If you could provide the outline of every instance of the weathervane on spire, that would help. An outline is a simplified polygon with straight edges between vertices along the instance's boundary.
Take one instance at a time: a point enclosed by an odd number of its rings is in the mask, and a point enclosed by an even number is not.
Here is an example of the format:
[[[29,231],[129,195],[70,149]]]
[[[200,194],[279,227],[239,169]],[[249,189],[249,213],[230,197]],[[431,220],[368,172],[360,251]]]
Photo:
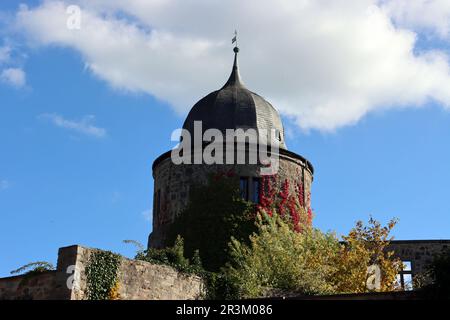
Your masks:
[[[232,44],[236,43],[235,44],[235,46],[233,50],[235,53],[239,52],[237,37],[237,30],[235,30],[234,35],[234,37],[232,39]]]
[[[235,29],[234,36],[232,39],[232,44],[236,43],[235,46],[236,47],[238,46],[237,35],[237,29],[236,31]]]

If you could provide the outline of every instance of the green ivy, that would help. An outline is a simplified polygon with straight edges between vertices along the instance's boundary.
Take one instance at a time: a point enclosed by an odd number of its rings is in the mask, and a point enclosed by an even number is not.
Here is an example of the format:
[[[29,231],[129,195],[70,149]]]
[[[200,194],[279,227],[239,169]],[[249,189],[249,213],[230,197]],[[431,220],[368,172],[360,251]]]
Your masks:
[[[175,243],[172,247],[168,247],[163,249],[159,249],[151,248],[147,250],[143,251],[138,251],[135,259],[157,264],[170,266],[183,273],[191,274],[195,274],[200,276],[204,273],[198,249],[195,251],[192,259],[189,259],[184,256],[184,240],[179,236],[175,239]]]
[[[239,190],[239,180],[238,176],[218,173],[210,176],[207,185],[193,186],[190,191],[188,205],[177,217],[170,227],[166,241],[165,246],[173,245],[177,236],[181,235],[185,242],[184,252],[187,258],[193,259],[198,249],[204,269],[216,272],[229,261],[228,250],[228,244],[232,237],[244,242],[248,240],[248,236],[256,231],[255,220],[255,208],[253,204],[242,199]]]
[[[112,289],[116,285],[118,274],[118,270],[120,265],[121,259],[120,255],[107,251],[95,251],[90,256],[88,264],[86,268],[87,281],[88,299],[91,300],[108,300]]]

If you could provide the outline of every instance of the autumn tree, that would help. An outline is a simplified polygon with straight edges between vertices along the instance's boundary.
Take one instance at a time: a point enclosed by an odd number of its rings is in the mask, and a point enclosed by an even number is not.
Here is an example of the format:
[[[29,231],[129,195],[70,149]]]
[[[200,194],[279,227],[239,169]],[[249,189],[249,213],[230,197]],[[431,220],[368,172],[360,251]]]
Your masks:
[[[299,233],[290,222],[273,212],[272,216],[262,213],[257,224],[258,231],[250,236],[250,244],[244,244],[236,240],[230,243],[232,260],[224,271],[237,290],[237,297],[246,298],[251,298],[269,295],[272,290],[279,289],[303,295],[349,293],[358,293],[371,291],[367,286],[368,275],[367,270],[370,265],[377,264],[381,271],[380,287],[376,291],[389,291],[395,289],[395,278],[400,266],[400,262],[394,259],[391,252],[387,252],[386,247],[389,243],[389,234],[396,222],[392,220],[386,227],[382,227],[377,221],[370,219],[367,227],[361,221],[343,238],[344,242],[340,242],[336,235],[332,233],[324,233],[307,225]]]
[[[396,282],[396,276],[401,269],[402,263],[400,260],[393,257],[394,252],[388,250],[389,243],[393,239],[389,235],[397,222],[394,218],[385,227],[371,217],[367,226],[361,221],[357,222],[355,227],[350,231],[348,235],[342,237],[343,243],[340,245],[336,263],[337,268],[336,272],[333,276],[334,285],[338,293],[361,293],[369,291],[367,284],[369,275],[367,269],[371,266],[377,266],[381,272],[380,287],[375,291],[392,291],[398,289],[398,285]]]

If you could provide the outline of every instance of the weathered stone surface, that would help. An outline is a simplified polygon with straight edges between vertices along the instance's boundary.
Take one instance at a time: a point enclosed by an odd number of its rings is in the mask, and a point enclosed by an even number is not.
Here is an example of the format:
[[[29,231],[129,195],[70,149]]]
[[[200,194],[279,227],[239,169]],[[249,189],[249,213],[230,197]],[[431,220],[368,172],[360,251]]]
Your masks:
[[[441,254],[445,250],[450,249],[450,240],[396,240],[390,242],[389,250],[393,250],[396,257],[397,257],[403,261],[411,261],[411,270],[413,278],[419,275],[423,275],[427,272],[427,267],[432,261],[434,256]]]
[[[82,300],[87,299],[87,280],[85,271],[91,254],[99,250],[76,246],[71,246],[59,249],[57,271],[52,271],[40,274],[20,276],[0,279],[0,300],[48,300],[52,299],[61,300]],[[157,265],[146,262],[122,258],[118,272],[119,294],[120,299],[129,300],[190,300],[202,298],[204,288],[203,281],[198,277],[181,273],[168,266]],[[72,274],[71,270],[76,270]]]
[[[17,276],[0,279],[0,300],[66,300],[70,298],[70,290],[67,288],[66,283],[67,275],[63,273],[55,271],[50,271],[48,272],[38,274]]]

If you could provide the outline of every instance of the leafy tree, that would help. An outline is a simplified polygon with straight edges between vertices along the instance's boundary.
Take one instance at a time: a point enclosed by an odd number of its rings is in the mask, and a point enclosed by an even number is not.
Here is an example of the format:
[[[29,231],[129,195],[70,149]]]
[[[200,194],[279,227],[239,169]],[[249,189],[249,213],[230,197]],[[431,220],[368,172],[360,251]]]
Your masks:
[[[378,264],[382,272],[381,286],[380,291],[386,291],[394,289],[393,285],[399,266],[400,262],[392,258],[392,253],[386,252],[385,248],[388,243],[387,237],[395,222],[391,222],[387,227],[383,227],[373,219],[369,220],[369,226],[365,227],[360,221],[344,239],[347,243],[340,243],[337,237],[331,233],[324,233],[314,228],[305,226],[301,232],[297,232],[292,224],[281,218],[276,213],[271,216],[265,215],[260,216],[257,226],[259,230],[251,236],[249,245],[233,239],[230,245],[231,249],[232,260],[223,271],[231,283],[230,287],[237,288],[235,297],[252,298],[268,295],[274,289],[280,289],[304,295],[367,292],[367,267],[374,263]]]
[[[246,298],[252,298],[266,295],[274,288],[298,292],[302,294],[312,294],[333,293],[333,287],[328,279],[330,274],[335,273],[333,263],[339,244],[333,236],[328,234],[323,234],[316,230],[309,228],[301,233],[293,231],[291,225],[274,213],[272,217],[266,216],[258,220],[258,233],[253,234],[250,238],[250,245],[243,244],[235,239],[230,243],[233,260],[224,271],[228,275],[232,282],[237,284],[239,297]]]
[[[394,291],[398,286],[395,281],[397,273],[401,270],[402,262],[398,259],[393,258],[394,252],[386,250],[392,238],[388,236],[398,221],[392,219],[384,228],[380,223],[371,217],[366,227],[362,221],[358,221],[355,227],[351,230],[347,236],[343,236],[344,243],[340,246],[337,264],[339,267],[337,271],[333,276],[335,282],[336,292],[349,293],[360,293],[368,291],[367,286],[368,275],[367,268],[372,265],[378,265],[381,270],[381,286],[380,291]]]

